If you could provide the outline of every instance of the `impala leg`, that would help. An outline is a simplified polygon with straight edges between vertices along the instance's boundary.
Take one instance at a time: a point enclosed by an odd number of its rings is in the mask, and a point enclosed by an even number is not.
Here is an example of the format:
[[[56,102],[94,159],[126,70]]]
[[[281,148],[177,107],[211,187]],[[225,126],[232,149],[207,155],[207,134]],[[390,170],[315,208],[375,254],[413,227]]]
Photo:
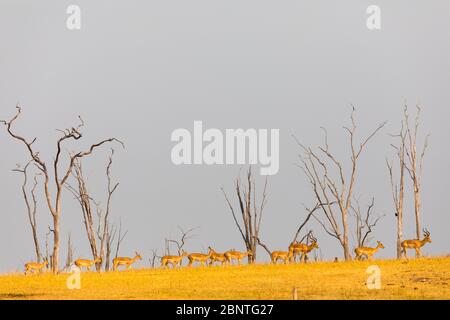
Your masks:
[[[407,260],[408,259],[407,256],[406,248],[402,248],[402,252],[405,259]]]

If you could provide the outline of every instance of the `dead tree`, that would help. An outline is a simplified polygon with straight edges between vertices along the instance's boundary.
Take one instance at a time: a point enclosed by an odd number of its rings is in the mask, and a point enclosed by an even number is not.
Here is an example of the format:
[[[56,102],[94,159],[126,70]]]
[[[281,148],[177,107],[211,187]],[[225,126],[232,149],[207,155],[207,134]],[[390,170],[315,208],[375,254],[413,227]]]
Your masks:
[[[83,217],[83,222],[85,227],[86,233],[94,261],[99,257],[100,257],[98,252],[96,238],[94,222],[93,210],[91,204],[92,198],[90,197],[83,172],[82,161],[77,159],[74,164],[72,176],[76,179],[77,187],[73,187],[68,183],[64,186],[73,194],[75,198],[80,204],[81,210]],[[96,264],[97,271],[99,271],[99,266],[100,265]]]
[[[108,223],[107,227],[105,239],[105,244],[106,248],[105,249],[105,271],[110,271],[111,256],[113,243],[116,235],[116,229]]]
[[[107,184],[107,195],[106,208],[105,213],[103,217],[103,223],[100,222],[98,226],[98,237],[100,241],[100,256],[103,258],[105,254],[105,246],[107,246],[107,242],[109,230],[108,230],[110,211],[111,213],[111,205],[112,197],[119,185],[119,183],[112,183],[111,170],[113,162],[114,150],[115,149],[111,149],[111,153],[110,155],[108,164],[106,168]],[[106,258],[109,259],[109,253]],[[101,229],[103,225],[103,232]],[[120,232],[119,234],[119,241],[120,239]],[[101,218],[101,214],[99,217]]]
[[[265,180],[261,202],[258,204],[256,193],[256,184],[252,175],[251,167],[249,168],[247,174],[246,184],[244,184],[244,189],[243,191],[240,180],[240,176],[236,179],[236,193],[239,206],[241,221],[239,221],[235,210],[224,189],[222,188],[223,194],[227,202],[234,220],[237,228],[242,238],[247,249],[251,251],[254,254],[248,257],[249,263],[254,263],[256,259],[256,254],[262,218],[267,199],[267,177]]]
[[[159,258],[158,254],[156,249],[152,249],[154,250],[151,250],[151,255],[149,259],[149,263],[151,267],[151,268],[155,268],[156,264],[156,259]]]
[[[122,233],[122,224],[120,220],[119,225],[119,227],[118,236],[116,244],[115,258],[117,258],[119,253],[121,244],[125,238],[128,232],[129,231],[124,231],[126,232]]]
[[[393,159],[390,163],[386,158],[386,162],[389,173],[392,198],[395,209],[395,214],[397,221],[397,258],[400,259],[402,255],[402,249],[401,244],[403,240],[403,214],[405,191],[405,166],[406,144],[406,132],[404,122],[402,120],[402,125],[399,135],[391,135],[400,139],[398,145],[391,144],[396,151],[396,155],[398,164],[398,179],[395,175],[394,171],[396,167],[395,168]]]
[[[359,200],[353,201],[357,204],[351,206],[352,211],[356,221],[355,225],[356,227],[355,231],[356,239],[356,247],[365,247],[367,243],[371,240],[371,236],[377,224],[384,216],[373,217],[373,209],[375,205],[375,200],[373,197],[371,202],[368,206],[365,215],[363,215]]]
[[[37,204],[36,191],[38,184],[38,179],[37,181],[38,174],[34,174],[34,183],[30,191],[31,199],[30,198],[27,191],[28,177],[28,173],[27,171],[32,161],[29,161],[22,170],[19,164],[13,171],[17,172],[22,173],[24,178],[22,186],[22,192],[25,203],[27,210],[28,219],[31,229],[34,245],[36,257],[37,262],[40,262],[42,257],[39,243],[37,225],[36,217],[37,211]]]
[[[106,174],[108,182],[107,189],[108,194],[106,204],[106,209],[104,213],[101,203],[94,201],[93,197],[90,195],[87,186],[87,180],[84,175],[83,170],[82,161],[77,159],[74,164],[72,176],[74,177],[77,187],[74,187],[68,183],[66,183],[66,187],[74,196],[80,204],[85,228],[88,241],[90,245],[92,255],[94,260],[100,257],[101,261],[96,264],[96,270],[100,272],[104,259],[105,261],[105,250],[111,204],[112,197],[114,193],[119,185],[119,183],[113,183],[111,176],[111,168],[113,161],[114,150],[112,149],[106,169]],[[92,204],[95,204],[98,219],[97,226],[95,225],[94,212],[93,214]],[[99,243],[96,242],[98,237]]]
[[[179,240],[170,239],[166,239],[166,250],[168,255],[170,255],[170,244],[173,243],[177,248],[177,252],[180,257],[182,254],[183,249],[187,241],[193,238],[196,235],[191,234],[194,230],[198,228],[199,227],[192,228],[186,231],[185,231],[180,227],[178,227],[179,230],[181,234],[181,236]]]
[[[67,248],[66,266],[66,268],[69,268],[71,265],[73,261],[73,259],[74,251],[70,233],[68,233]]]
[[[421,190],[423,171],[423,162],[428,145],[428,134],[425,138],[420,154],[417,149],[420,120],[421,108],[417,106],[416,114],[413,126],[410,122],[407,105],[404,109],[404,120],[406,128],[406,156],[405,167],[411,179],[413,185],[416,231],[416,235],[417,239],[420,239],[421,225]],[[420,248],[417,252],[418,256],[421,256]]]
[[[41,159],[39,152],[36,152],[33,145],[37,138],[30,141],[23,137],[13,132],[12,126],[21,114],[21,108],[17,106],[17,113],[10,121],[4,120],[0,121],[5,125],[10,136],[14,139],[22,143],[26,148],[32,160],[36,166],[42,173],[44,177],[44,189],[46,200],[53,222],[53,237],[52,270],[55,275],[59,270],[60,231],[60,222],[62,210],[62,194],[63,188],[72,171],[75,161],[88,156],[92,154],[94,150],[106,143],[110,143],[116,141],[123,145],[118,139],[114,138],[106,139],[91,145],[87,151],[81,151],[73,153],[69,156],[68,163],[64,170],[62,175],[60,175],[60,167],[62,148],[64,143],[71,140],[78,141],[83,137],[81,130],[85,125],[81,117],[79,117],[80,123],[78,126],[63,130],[58,130],[62,135],[56,140],[56,153],[51,167],[48,167],[47,163]],[[51,180],[51,173],[53,176],[53,189],[53,194],[50,187]]]
[[[48,228],[48,232],[46,233],[45,240],[45,260],[49,262],[49,267],[51,270],[52,266],[52,264],[51,266],[53,260],[51,255],[50,253],[49,244],[49,240],[51,233],[52,235],[52,230],[49,225]]]
[[[350,150],[350,172],[346,175],[344,164],[331,151],[328,144],[328,135],[326,129],[322,128],[325,134],[325,138],[324,145],[314,149],[307,147],[302,144],[294,137],[295,140],[304,153],[300,155],[300,166],[308,179],[317,202],[325,205],[320,206],[324,214],[324,219],[316,218],[327,234],[338,240],[343,249],[344,256],[346,260],[351,260],[349,244],[349,231],[348,216],[351,205],[351,201],[354,191],[360,157],[371,139],[385,126],[386,122],[380,124],[361,142],[358,145],[355,140],[356,130],[355,109],[354,106],[351,115],[351,127],[344,127],[344,130],[348,133]],[[338,178],[331,172],[332,167],[337,174]]]

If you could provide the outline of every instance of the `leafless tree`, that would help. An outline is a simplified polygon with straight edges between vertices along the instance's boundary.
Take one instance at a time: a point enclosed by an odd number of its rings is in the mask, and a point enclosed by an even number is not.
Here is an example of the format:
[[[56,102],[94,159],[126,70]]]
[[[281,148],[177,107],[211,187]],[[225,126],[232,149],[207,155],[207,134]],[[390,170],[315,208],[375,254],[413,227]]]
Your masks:
[[[262,218],[263,213],[267,200],[267,177],[265,180],[261,202],[258,204],[256,193],[256,184],[252,175],[251,166],[247,173],[246,182],[242,191],[240,176],[236,180],[236,192],[240,213],[240,217],[239,221],[236,212],[224,189],[222,188],[223,194],[227,202],[239,233],[240,233],[245,245],[248,250],[252,251],[253,255],[248,257],[249,263],[254,263],[256,259],[256,254]]]
[[[48,228],[48,232],[46,233],[45,240],[45,253],[46,251],[45,259],[43,260],[47,260],[49,263],[49,267],[52,268],[52,261],[53,261],[52,257],[50,253],[49,244],[50,240],[49,239],[52,233],[52,230],[49,226]]]
[[[92,199],[89,194],[88,189],[86,184],[86,180],[83,173],[83,168],[81,160],[77,159],[74,163],[73,168],[73,172],[72,176],[76,179],[77,187],[74,187],[67,182],[65,186],[74,196],[80,205],[83,217],[83,221],[91,251],[93,256],[93,261],[99,257],[96,240],[93,211],[91,204]],[[98,264],[96,264],[97,271],[99,271]]]
[[[373,197],[371,202],[368,206],[365,215],[363,215],[361,206],[359,200],[355,200],[351,207],[353,215],[355,218],[356,224],[356,228],[355,232],[356,236],[356,243],[357,247],[364,247],[371,238],[371,234],[373,233],[374,229],[379,221],[383,218],[383,216],[373,217],[373,209],[375,205],[375,200]]]
[[[115,258],[117,258],[119,253],[121,244],[125,238],[128,232],[129,231],[126,231],[122,233],[122,224],[120,220],[119,224],[118,239],[117,237],[116,247]]]
[[[66,264],[66,268],[70,267],[71,263],[72,265],[74,252],[72,241],[71,238],[71,233],[68,233],[67,248],[67,253]]]
[[[107,224],[107,230],[105,240],[106,245],[105,260],[105,271],[110,271],[111,256],[113,243],[115,239],[116,235],[116,230],[113,225]]]
[[[349,233],[348,214],[351,207],[351,201],[354,191],[360,157],[370,140],[385,126],[386,122],[380,124],[363,140],[358,145],[356,141],[356,130],[355,109],[354,106],[351,115],[351,126],[343,129],[348,133],[350,149],[350,172],[346,175],[344,163],[335,156],[330,149],[328,143],[328,134],[326,129],[322,128],[325,134],[325,138],[324,145],[317,148],[317,150],[303,145],[294,137],[295,140],[304,153],[300,155],[300,166],[308,179],[317,202],[324,205],[320,206],[324,214],[324,218],[321,219],[315,216],[327,234],[338,240],[343,249],[344,256],[346,260],[351,260],[349,244]],[[330,168],[334,168],[337,173],[337,180],[332,173]]]
[[[68,183],[66,183],[66,187],[74,196],[80,204],[87,236],[90,246],[92,255],[94,260],[100,257],[102,258],[101,262],[96,263],[96,270],[100,272],[103,262],[108,260],[105,257],[105,251],[111,207],[111,202],[113,194],[119,185],[119,183],[113,183],[111,176],[111,168],[113,161],[114,150],[112,149],[106,169],[106,174],[108,182],[107,188],[108,196],[107,194],[106,209],[104,213],[101,203],[95,201],[88,191],[86,178],[83,173],[82,161],[78,159],[75,162],[73,168],[73,176],[78,187],[74,187]],[[92,207],[92,203],[95,204],[98,220],[96,227]],[[99,241],[97,244],[97,237]]]
[[[166,239],[166,251],[168,251],[167,255],[168,254],[170,254],[170,245],[171,243],[175,245],[176,246],[178,255],[181,255],[184,247],[187,241],[191,239],[195,236],[195,235],[191,233],[199,227],[192,228],[186,231],[185,231],[180,227],[178,227],[179,231],[180,231],[181,235],[179,240],[170,239]]]
[[[24,178],[22,186],[22,192],[24,200],[26,205],[29,223],[31,228],[34,245],[36,257],[36,261],[40,262],[42,257],[39,243],[37,225],[36,217],[37,211],[37,204],[36,191],[38,184],[38,179],[39,174],[34,174],[34,183],[30,191],[31,199],[28,194],[27,188],[28,180],[28,169],[32,161],[29,161],[22,170],[21,166],[17,164],[17,168],[12,170],[16,172],[22,173]]]
[[[75,161],[88,156],[92,154],[94,150],[104,144],[116,141],[123,145],[118,139],[114,138],[106,139],[91,145],[87,151],[83,151],[72,153],[69,157],[68,165],[64,168],[62,177],[60,174],[60,167],[62,147],[64,143],[70,140],[79,141],[83,136],[80,130],[84,127],[84,123],[81,117],[79,117],[80,123],[78,126],[63,130],[58,130],[61,134],[56,143],[57,150],[53,160],[52,169],[49,169],[46,162],[41,159],[39,152],[36,152],[33,145],[37,138],[30,141],[14,132],[12,128],[13,124],[21,114],[21,108],[17,106],[17,114],[10,120],[0,120],[6,127],[9,134],[12,138],[23,143],[35,165],[42,173],[44,177],[44,188],[46,200],[53,222],[53,237],[52,270],[55,275],[59,270],[60,231],[60,221],[62,209],[62,194],[63,188],[72,171]],[[50,186],[51,179],[50,170],[53,170],[54,186],[54,192],[53,195]]]
[[[98,237],[100,241],[100,254],[103,259],[105,252],[105,246],[107,246],[107,240],[109,237],[108,232],[109,234],[109,218],[111,210],[111,205],[112,197],[114,193],[117,189],[119,185],[118,181],[117,183],[112,182],[111,171],[112,165],[113,163],[114,149],[111,149],[111,153],[108,164],[106,168],[106,174],[108,183],[107,184],[107,190],[108,196],[107,194],[106,208],[105,213],[103,217],[103,223],[100,222],[98,226]],[[121,236],[119,231],[119,241],[122,241]],[[121,230],[121,224],[120,226],[120,232]],[[103,225],[103,231],[101,230]],[[109,254],[107,258],[109,260]],[[117,245],[120,246],[120,243]],[[99,217],[101,218],[101,214]]]
[[[386,162],[389,173],[391,190],[392,197],[395,209],[395,214],[397,221],[397,258],[400,259],[402,255],[402,249],[401,244],[403,240],[403,214],[405,191],[405,166],[406,144],[406,133],[404,120],[402,123],[401,129],[398,135],[391,135],[400,139],[398,145],[392,144],[392,146],[396,151],[396,155],[398,163],[398,179],[395,175],[394,159],[390,163],[386,158]]]
[[[404,120],[406,128],[406,149],[405,147],[406,156],[405,167],[412,181],[413,186],[416,230],[416,235],[417,239],[420,239],[421,233],[421,191],[423,171],[423,162],[428,146],[429,134],[425,137],[422,149],[421,148],[420,154],[417,149],[420,120],[421,108],[417,105],[415,119],[413,124],[410,123],[408,108],[406,105],[404,111]],[[421,255],[420,247],[417,253],[420,257]]]
[[[155,268],[156,266],[156,259],[159,258],[157,251],[158,250],[153,249],[152,251],[151,249],[151,255],[149,259],[149,263],[151,267],[151,268]]]

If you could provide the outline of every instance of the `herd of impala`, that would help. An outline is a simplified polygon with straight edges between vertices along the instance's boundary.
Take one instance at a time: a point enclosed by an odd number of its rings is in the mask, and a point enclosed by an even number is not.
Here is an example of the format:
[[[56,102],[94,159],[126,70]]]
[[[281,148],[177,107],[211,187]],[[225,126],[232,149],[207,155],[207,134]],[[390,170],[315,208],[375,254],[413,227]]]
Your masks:
[[[171,266],[172,268],[181,267],[183,259],[188,258],[188,266],[192,266],[196,262],[204,266],[219,263],[223,266],[232,264],[235,260],[239,266],[245,257],[252,258],[254,254],[250,250],[243,252],[237,251],[233,249],[222,253],[217,252],[209,246],[208,253],[187,253],[183,250],[180,255],[168,255],[161,257],[161,266],[166,267]],[[271,252],[270,257],[273,264],[281,261],[286,264],[290,262],[295,262],[297,256],[300,256],[300,262],[307,262],[307,256],[313,249],[318,248],[317,239],[312,236],[310,236],[311,244],[294,242],[290,244],[287,251],[275,251]],[[402,251],[405,258],[407,258],[407,249],[414,249],[418,254],[420,249],[427,243],[431,243],[430,232],[424,229],[424,235],[423,239],[406,240],[401,243]],[[384,248],[383,244],[377,240],[377,246],[373,248],[367,247],[359,247],[354,250],[356,259],[361,260],[364,256],[369,260],[380,249]],[[136,251],[134,258],[124,257],[117,257],[113,259],[113,270],[116,271],[119,266],[125,266],[128,270],[134,262],[143,259]],[[49,265],[47,260],[42,263],[30,262],[25,264],[25,273],[40,271]],[[79,259],[75,261],[75,265],[81,269],[84,267],[88,270],[96,263],[101,263],[101,258],[97,258],[93,260],[85,259]]]

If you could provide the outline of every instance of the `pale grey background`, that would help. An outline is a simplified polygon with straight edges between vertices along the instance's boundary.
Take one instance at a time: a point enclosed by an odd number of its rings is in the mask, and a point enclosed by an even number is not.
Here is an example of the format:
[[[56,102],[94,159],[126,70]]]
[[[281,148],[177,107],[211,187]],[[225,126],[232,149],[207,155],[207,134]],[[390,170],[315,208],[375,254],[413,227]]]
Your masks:
[[[285,249],[304,213],[302,203],[313,205],[313,200],[306,180],[295,165],[297,149],[290,136],[293,132],[306,144],[317,144],[321,138],[320,126],[329,127],[332,148],[342,157],[347,155],[347,141],[341,127],[347,122],[351,103],[357,106],[360,132],[365,133],[380,121],[389,120],[388,126],[372,143],[362,159],[356,194],[366,201],[376,195],[376,213],[387,214],[374,235],[387,246],[378,256],[387,258],[395,255],[395,223],[384,157],[392,155],[390,134],[398,128],[403,102],[423,105],[423,129],[432,134],[423,183],[423,225],[430,227],[433,243],[424,249],[425,254],[441,255],[449,252],[449,191],[448,150],[450,103],[450,3],[446,1],[270,1],[263,0],[114,1],[32,1],[2,0],[0,6],[0,118],[10,118],[18,101],[24,109],[15,129],[29,137],[39,137],[36,146],[47,161],[51,161],[55,147],[56,129],[73,125],[80,113],[87,123],[83,147],[98,139],[114,135],[126,141],[126,151],[117,150],[113,174],[122,182],[114,199],[112,217],[116,223],[120,218],[129,232],[121,251],[122,255],[132,255],[136,249],[144,255],[144,266],[152,248],[162,248],[164,237],[177,235],[177,225],[187,228],[198,226],[197,237],[188,244],[188,250],[205,250],[209,244],[221,251],[233,247],[244,249],[220,191],[222,185],[231,193],[239,167],[175,167],[170,160],[170,132],[179,127],[192,128],[193,120],[203,120],[206,127],[227,128],[281,128],[281,168],[278,175],[270,178],[270,195],[261,236],[272,249]],[[33,256],[33,247],[20,190],[21,177],[11,171],[17,162],[26,162],[27,156],[23,146],[10,139],[2,129],[0,133],[0,272],[14,271]],[[78,204],[66,192],[62,217],[63,240],[71,230],[75,243],[76,256],[89,256]],[[103,165],[107,161],[108,147],[89,159],[88,170],[93,191],[100,197],[104,191]],[[323,258],[329,259],[342,254],[337,242],[325,235],[317,224],[312,224],[320,243]],[[66,30],[66,9],[69,4],[79,4],[82,10],[82,31]],[[366,9],[369,4],[379,4],[382,10],[382,30],[374,32],[366,28]],[[41,199],[39,214],[40,236],[43,242],[50,215]],[[405,236],[414,237],[413,213],[409,204],[406,213]],[[266,260],[266,253],[261,249],[259,259]],[[65,260],[65,247],[60,260]]]

